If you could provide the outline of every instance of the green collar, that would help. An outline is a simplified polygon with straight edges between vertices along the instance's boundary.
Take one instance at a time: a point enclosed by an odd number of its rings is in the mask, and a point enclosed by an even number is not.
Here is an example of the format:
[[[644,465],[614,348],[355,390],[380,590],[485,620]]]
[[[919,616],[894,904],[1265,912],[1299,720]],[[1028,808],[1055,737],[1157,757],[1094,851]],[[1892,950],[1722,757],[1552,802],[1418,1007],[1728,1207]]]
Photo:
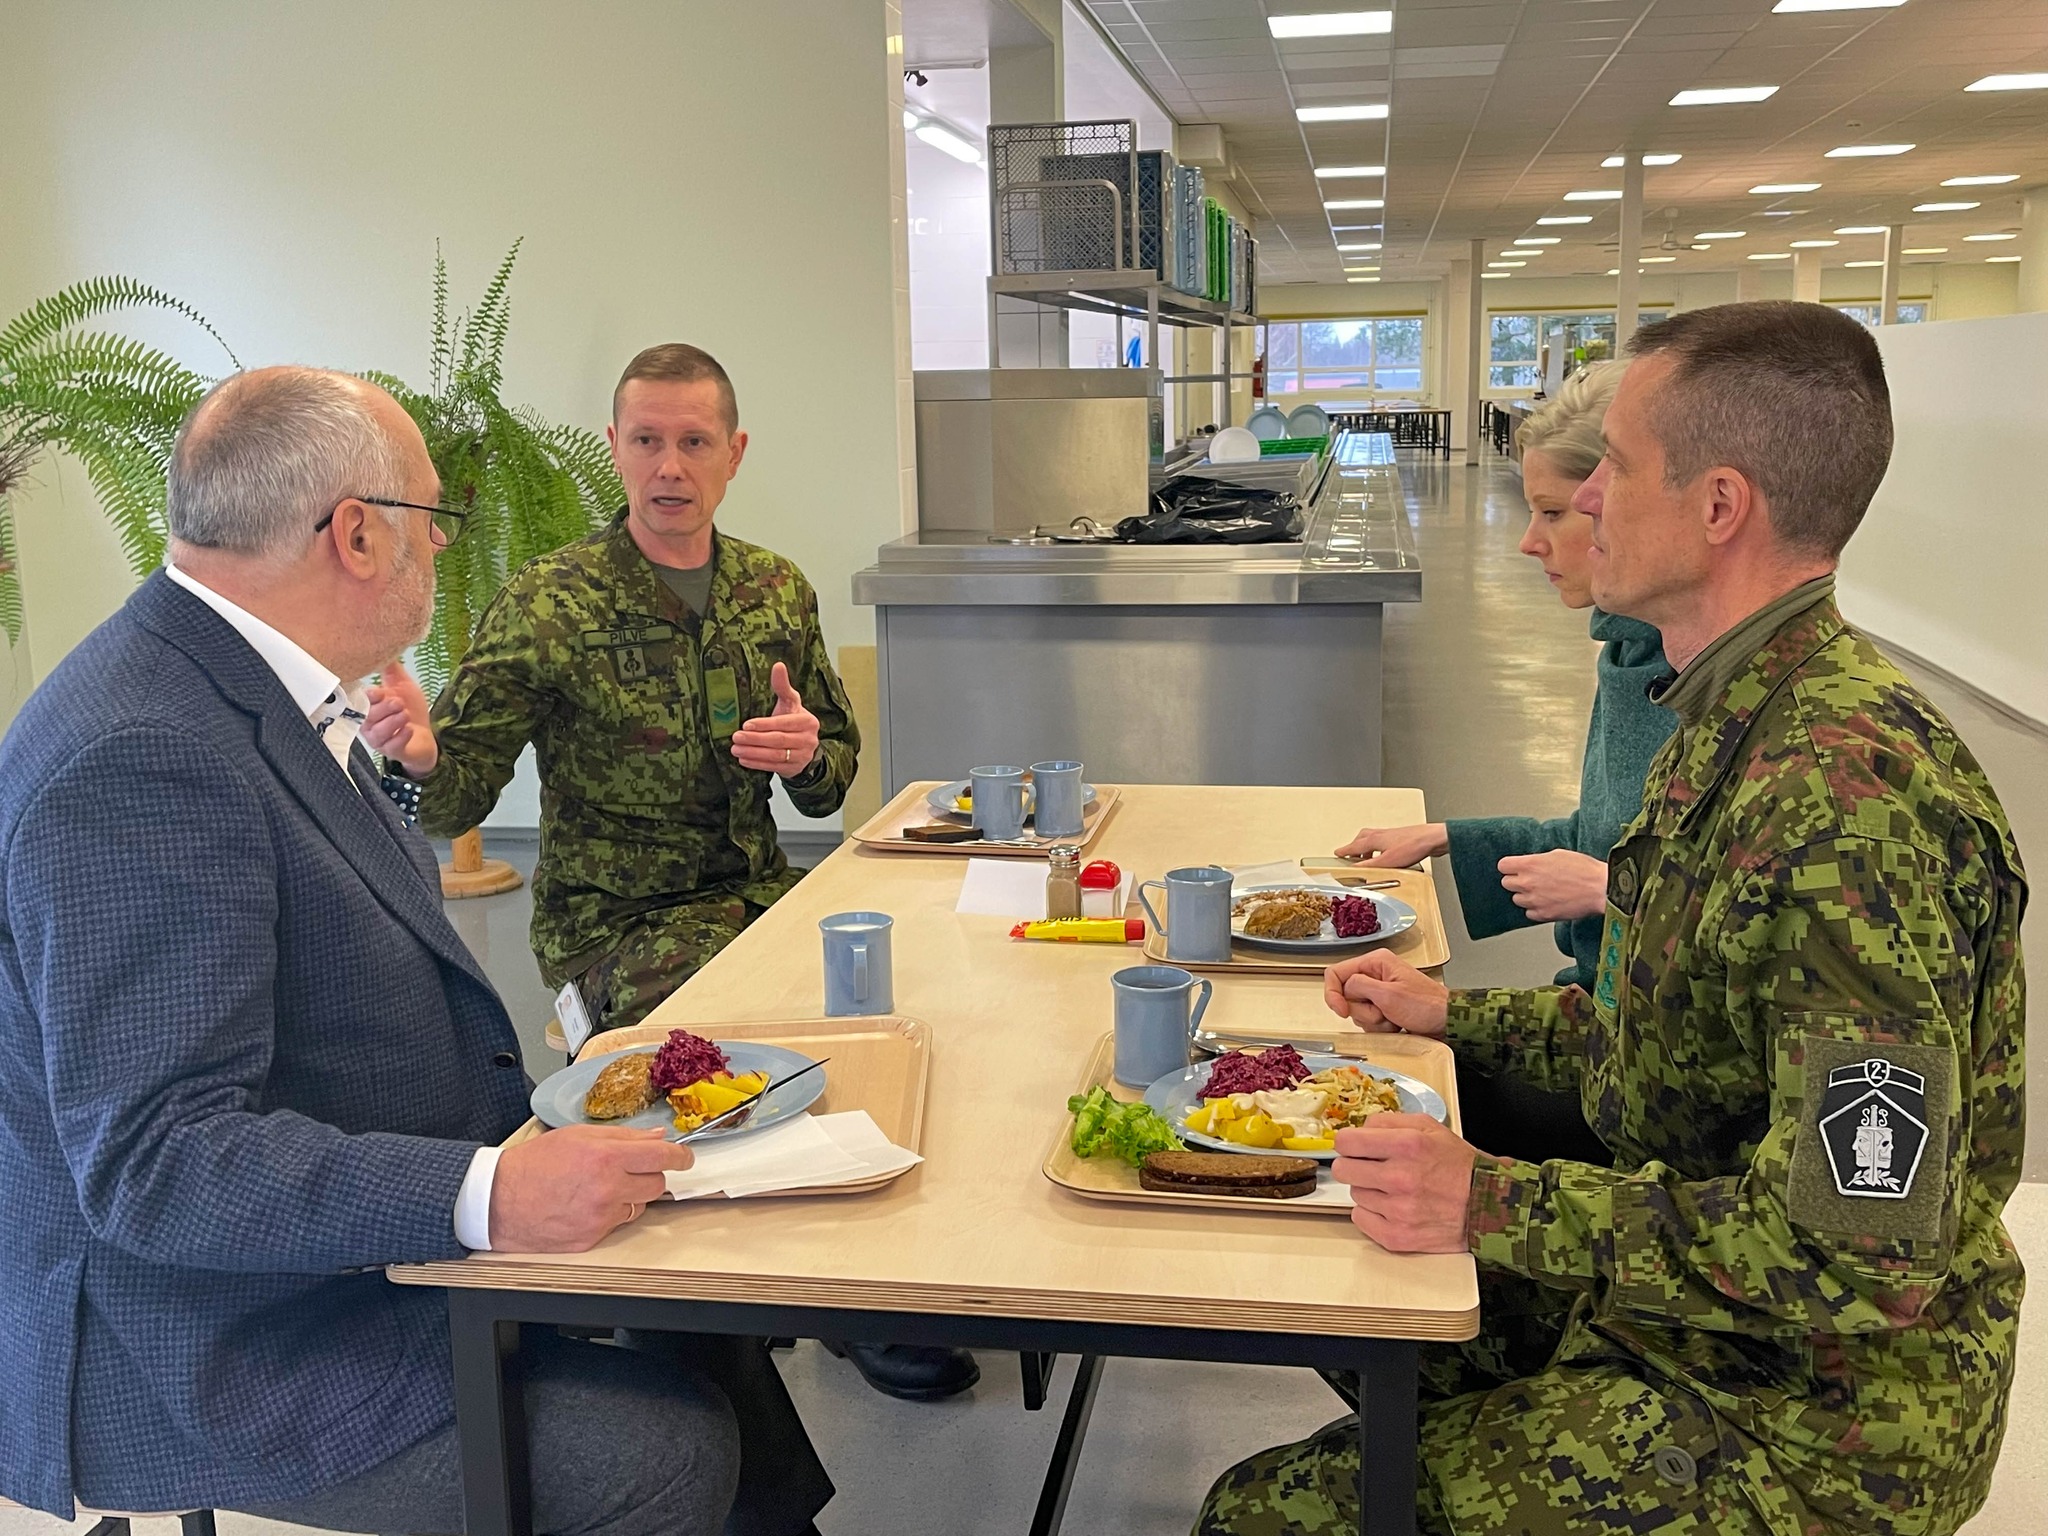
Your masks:
[[[686,619],[685,606],[660,577],[655,565],[636,544],[627,525],[627,511],[623,506],[599,536],[626,605],[680,623]],[[726,603],[727,597],[743,569],[739,551],[714,528],[711,562],[713,574],[706,615],[699,616],[707,623]]]
[[[1656,701],[1675,712],[1684,728],[1696,727],[1712,708],[1727,696],[1733,684],[1765,660],[1758,653],[1792,617],[1821,601],[1832,597],[1835,579],[1832,572],[1799,585],[1758,610],[1712,641],[1663,691]]]

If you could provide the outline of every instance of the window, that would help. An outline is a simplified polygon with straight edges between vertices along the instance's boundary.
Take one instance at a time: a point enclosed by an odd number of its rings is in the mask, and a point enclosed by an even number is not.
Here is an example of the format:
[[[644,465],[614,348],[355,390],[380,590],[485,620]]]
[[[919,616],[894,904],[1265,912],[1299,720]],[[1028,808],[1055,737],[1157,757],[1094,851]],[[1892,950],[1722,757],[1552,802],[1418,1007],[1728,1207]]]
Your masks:
[[[1540,388],[1544,382],[1541,373],[1541,347],[1548,341],[1574,352],[1584,349],[1587,362],[1614,355],[1615,312],[1611,311],[1563,313],[1497,313],[1490,316],[1490,343],[1487,388],[1494,391],[1520,391]],[[1646,309],[1639,313],[1642,325],[1665,318],[1669,311]]]
[[[1832,306],[1869,328],[1876,329],[1879,323],[1879,305],[1875,303],[1865,304],[1837,304]],[[1901,301],[1898,306],[1898,324],[1922,323],[1928,319],[1929,302],[1924,301]]]
[[[1416,315],[1271,322],[1262,328],[1262,352],[1267,364],[1268,395],[1310,393],[1327,390],[1354,390],[1418,395],[1424,388],[1424,316]]]

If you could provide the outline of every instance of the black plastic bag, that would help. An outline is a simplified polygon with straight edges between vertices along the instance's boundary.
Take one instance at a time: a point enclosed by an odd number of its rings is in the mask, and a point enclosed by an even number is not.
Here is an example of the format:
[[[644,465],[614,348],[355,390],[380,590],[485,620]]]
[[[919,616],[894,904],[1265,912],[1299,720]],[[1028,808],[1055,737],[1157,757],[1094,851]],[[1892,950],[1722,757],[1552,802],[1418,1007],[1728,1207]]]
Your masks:
[[[1204,478],[1184,476],[1169,480],[1151,497],[1151,510],[1146,516],[1125,518],[1115,525],[1115,537],[1121,542],[1144,544],[1248,544],[1299,541],[1303,522],[1302,508],[1295,493],[1235,485]]]

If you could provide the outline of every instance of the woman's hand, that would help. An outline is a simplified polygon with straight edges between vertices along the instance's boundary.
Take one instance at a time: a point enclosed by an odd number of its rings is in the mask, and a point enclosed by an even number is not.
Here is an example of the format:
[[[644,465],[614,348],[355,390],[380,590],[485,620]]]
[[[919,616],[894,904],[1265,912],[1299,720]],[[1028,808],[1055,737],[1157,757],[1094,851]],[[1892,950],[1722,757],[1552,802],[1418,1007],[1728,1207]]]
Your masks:
[[[1533,922],[1554,922],[1599,915],[1605,912],[1608,868],[1606,862],[1571,850],[1557,850],[1541,854],[1503,857],[1497,864],[1503,886]]]
[[[1337,857],[1356,860],[1373,867],[1404,867],[1418,865],[1426,858],[1445,855],[1448,850],[1447,827],[1440,822],[1387,829],[1363,828],[1353,840],[1335,849]]]

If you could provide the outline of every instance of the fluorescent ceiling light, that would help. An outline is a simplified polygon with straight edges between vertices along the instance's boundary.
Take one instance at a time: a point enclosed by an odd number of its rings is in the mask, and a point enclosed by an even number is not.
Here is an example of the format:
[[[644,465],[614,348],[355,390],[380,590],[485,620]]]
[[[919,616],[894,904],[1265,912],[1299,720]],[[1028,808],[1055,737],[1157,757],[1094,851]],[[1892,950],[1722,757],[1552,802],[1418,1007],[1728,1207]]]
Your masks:
[[[1359,178],[1376,178],[1385,176],[1385,166],[1359,165],[1356,166],[1317,167],[1314,173],[1318,179]]]
[[[1659,256],[1647,256],[1639,257],[1639,264],[1650,264],[1675,262],[1678,258],[1670,255],[1663,255]]]
[[[1591,222],[1592,215],[1574,215],[1572,216],[1553,216],[1540,218],[1535,222],[1540,226],[1564,226],[1583,225]]]
[[[1791,259],[1789,251],[1784,253],[1751,253],[1747,259],[1762,261],[1787,260]]]
[[[1846,268],[1881,268],[1885,263],[1880,260],[1860,260],[1843,263]]]
[[[1792,217],[1804,214],[1811,210],[1801,208],[1787,209],[1763,210],[1763,217]]]
[[[1363,11],[1268,16],[1271,35],[1276,38],[1293,38],[1389,34],[1392,28],[1393,14],[1391,10]]]
[[[1388,105],[1383,103],[1301,107],[1297,109],[1297,120],[1306,123],[1352,121],[1385,119],[1388,115]]]
[[[1838,228],[1833,232],[1838,235],[1879,235],[1887,233],[1886,226],[1848,226]]]
[[[1334,211],[1351,210],[1372,210],[1381,209],[1385,206],[1383,199],[1348,199],[1344,200],[1326,200],[1323,204],[1325,209]]]
[[[1740,87],[1698,88],[1679,91],[1668,104],[1677,107],[1699,105],[1753,103],[1766,100],[1777,92],[1778,86],[1744,86]]]
[[[1774,195],[1804,193],[1819,190],[1820,183],[1770,183],[1752,186],[1749,190],[1752,195]]]
[[[1608,276],[1619,276],[1619,268],[1615,269],[1609,269],[1605,275]]]
[[[1697,243],[1691,243],[1688,248],[1695,251],[1707,251],[1713,248],[1711,244]]]
[[[1347,253],[1354,252],[1376,252],[1382,249],[1382,243],[1344,243],[1337,246],[1338,251]]]
[[[1508,268],[1519,269],[1526,266],[1526,262],[1506,260],[1495,260],[1485,264],[1491,268]]]
[[[1347,278],[1347,282],[1354,283],[1376,283],[1382,280],[1377,276],[1357,276]]]
[[[1508,272],[1496,271],[1487,271],[1480,274],[1483,280],[1501,279],[1505,279],[1514,275]]]
[[[2001,255],[1986,258],[1987,263],[2015,263],[2021,261],[2023,257],[2016,255]]]
[[[1694,238],[1703,241],[1728,240],[1746,238],[1746,231],[1714,231],[1698,233]]]
[[[1922,255],[1945,254],[1949,248],[1943,247],[1935,247],[1931,248],[1907,248],[1902,252],[1906,255]]]
[[[1919,213],[1950,212],[1969,211],[1982,205],[1978,202],[1962,201],[1952,201],[1948,202],[1933,202],[1915,205],[1912,211]]]
[[[1944,180],[1941,185],[1950,187],[2006,184],[2020,179],[2017,174],[1959,176]]]
[[[2016,234],[2008,232],[2002,233],[1989,233],[1966,235],[1964,238],[1966,242],[1997,242],[2008,241],[2018,238]]]
[[[1645,167],[1667,166],[1678,162],[1683,158],[1681,154],[1673,153],[1642,154],[1639,159]],[[1613,155],[1601,161],[1602,168],[1621,168],[1628,162],[1624,155]]]
[[[1839,147],[1826,152],[1823,158],[1847,158],[1896,156],[1915,149],[1915,144],[1876,144]]]
[[[1998,74],[1985,77],[1965,87],[1970,92],[2040,89],[2048,89],[2048,73],[2019,73],[2015,74]]]
[[[1551,236],[1542,237],[1521,237],[1510,242],[1517,246],[1548,246],[1561,244],[1561,237]]]
[[[1904,4],[1907,0],[1777,0],[1772,12],[1784,14],[1884,8],[1893,8]]]
[[[914,136],[922,142],[962,162],[973,164],[982,164],[982,156],[978,147],[967,139],[935,122],[925,122],[914,130]]]
[[[1619,190],[1583,190],[1570,192],[1564,194],[1564,200],[1579,202],[1620,200],[1624,194]]]
[[[1806,240],[1797,240],[1790,242],[1794,249],[1809,249],[1826,248],[1838,246],[1840,242],[1834,239],[1810,239]]]

